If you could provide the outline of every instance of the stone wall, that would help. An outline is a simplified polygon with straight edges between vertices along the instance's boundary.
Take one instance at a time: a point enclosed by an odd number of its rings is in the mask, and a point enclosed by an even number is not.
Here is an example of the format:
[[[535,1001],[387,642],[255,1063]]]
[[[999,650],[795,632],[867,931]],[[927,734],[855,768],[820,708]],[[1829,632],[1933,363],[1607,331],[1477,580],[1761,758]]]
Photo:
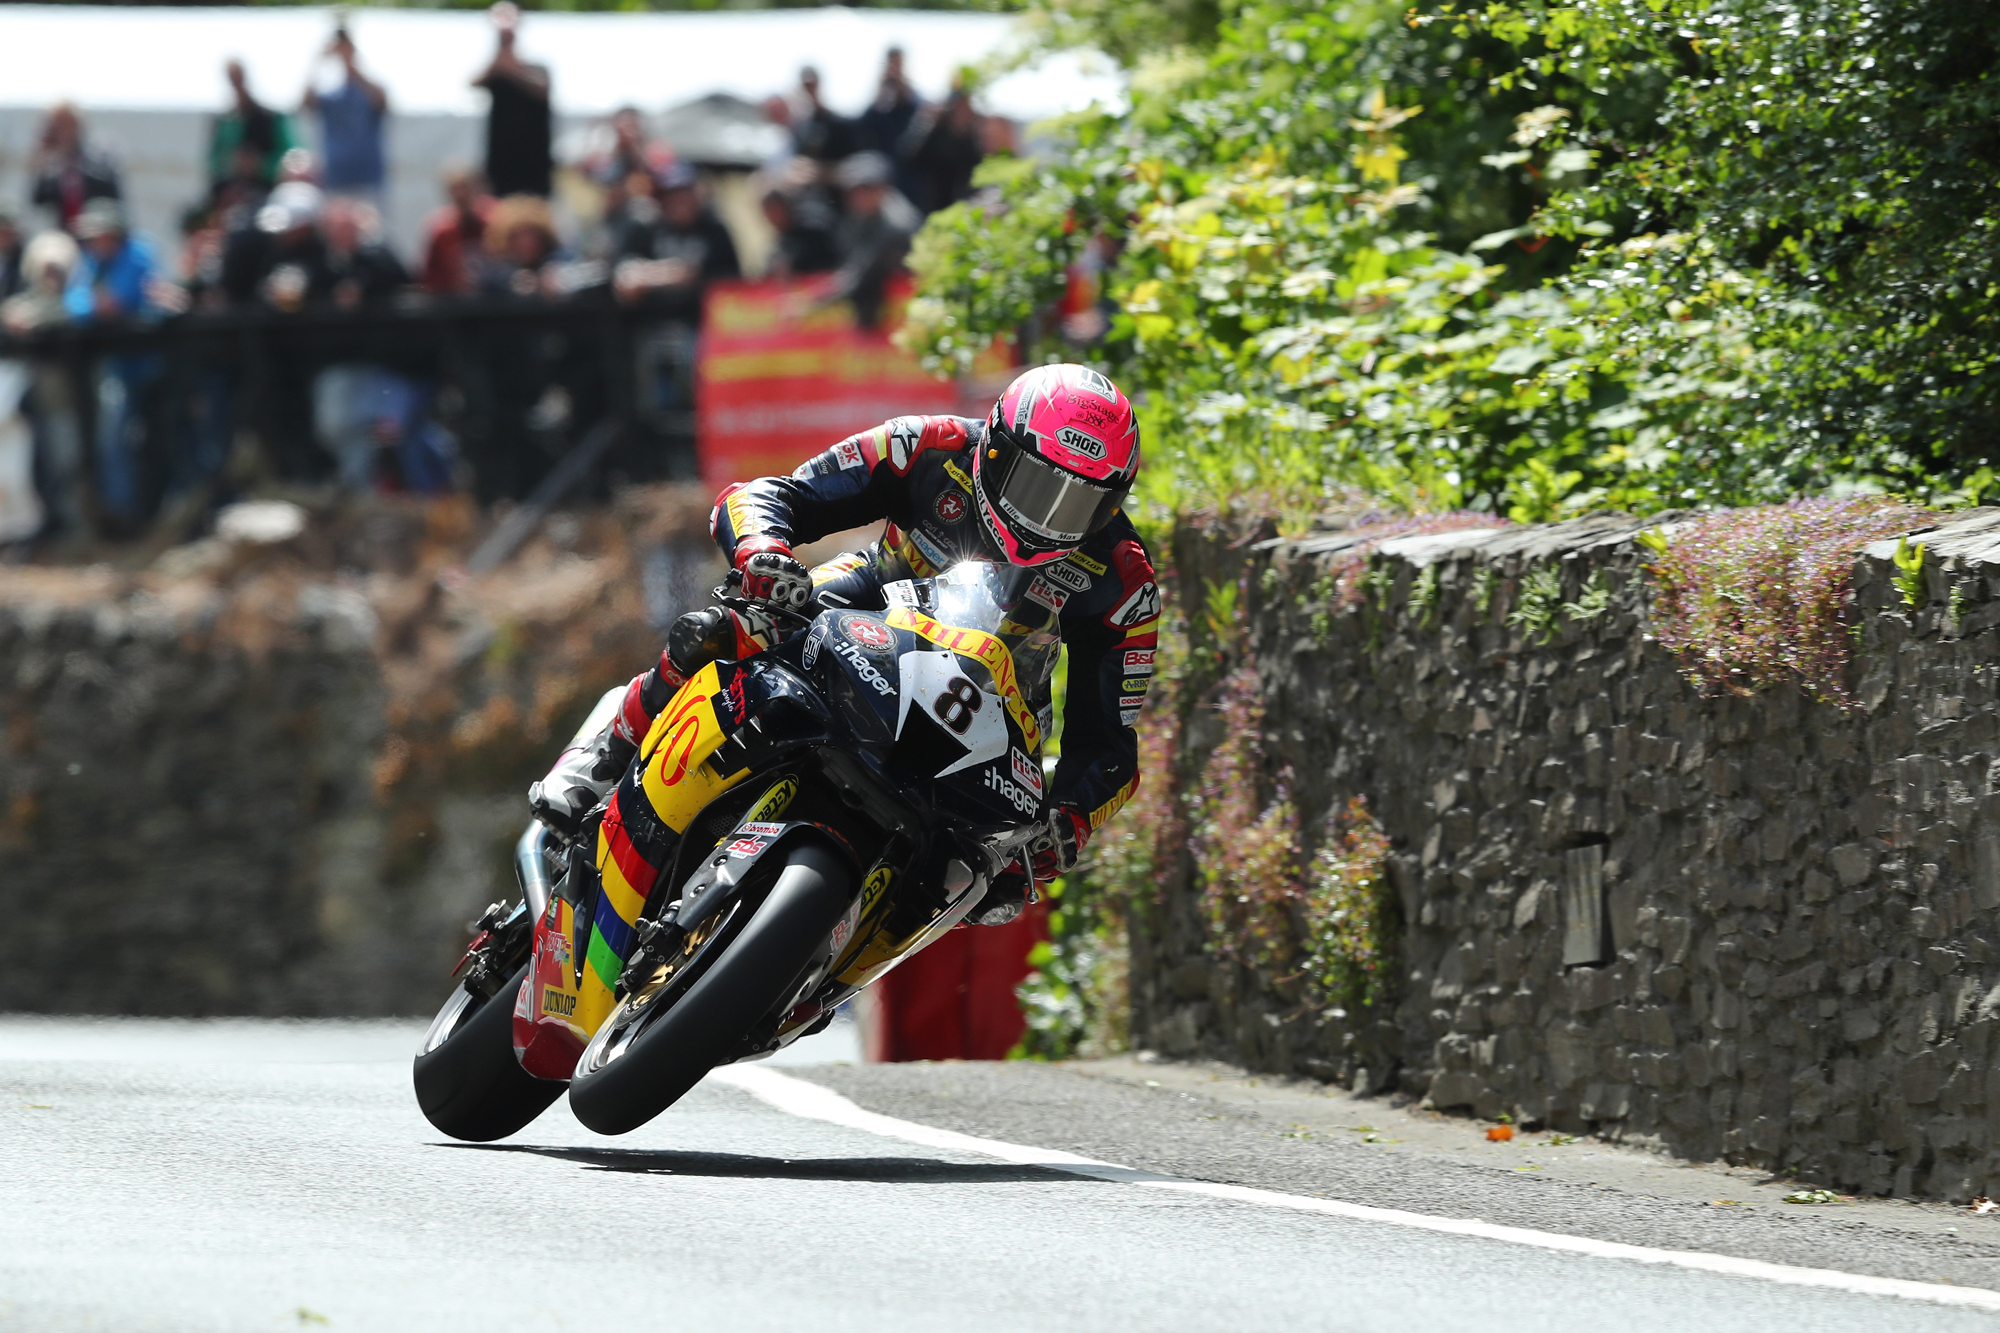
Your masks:
[[[658,652],[660,627],[719,574],[698,496],[657,488],[628,495],[614,510],[555,515],[513,559],[475,579],[461,565],[490,521],[459,502],[362,501],[309,513],[304,532],[267,543],[214,537],[172,549],[147,565],[0,568],[0,916],[0,1010],[77,1013],[317,1015],[429,1014],[443,994],[470,917],[513,890],[508,851],[526,821],[524,789],[603,690],[628,678]]]
[[[1963,1198],[2000,1189],[2000,510],[1974,511],[1927,535],[1930,606],[1912,612],[1891,584],[1893,542],[1873,546],[1856,562],[1858,711],[1845,712],[1784,688],[1749,697],[1702,698],[1648,633],[1635,521],[1621,517],[1390,540],[1375,555],[1376,609],[1327,614],[1323,572],[1356,538],[1336,531],[1280,542],[1184,526],[1174,552],[1182,603],[1197,626],[1216,591],[1235,585],[1247,610],[1248,650],[1269,705],[1262,737],[1271,776],[1285,771],[1309,830],[1334,801],[1363,794],[1394,843],[1391,869],[1404,915],[1399,994],[1373,1012],[1304,1013],[1264,976],[1218,959],[1205,941],[1193,863],[1184,855],[1133,939],[1134,1042],[1173,1055],[1201,1054],[1426,1098],[1433,1106],[1651,1141],[1687,1156],[1750,1162],[1848,1190]],[[1543,563],[1559,568],[1567,601],[1595,577],[1612,592],[1603,614],[1535,643],[1506,623],[1527,573]],[[1183,781],[1219,738],[1196,698],[1180,740]],[[1434,616],[1410,602],[1427,570],[1437,581]]]

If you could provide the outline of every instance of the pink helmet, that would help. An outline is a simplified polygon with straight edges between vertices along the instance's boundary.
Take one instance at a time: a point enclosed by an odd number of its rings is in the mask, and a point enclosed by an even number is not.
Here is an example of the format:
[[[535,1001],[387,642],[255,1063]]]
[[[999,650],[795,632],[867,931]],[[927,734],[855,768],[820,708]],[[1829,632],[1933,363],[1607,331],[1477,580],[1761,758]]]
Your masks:
[[[1105,525],[1128,497],[1140,464],[1139,432],[1130,402],[1107,378],[1083,365],[1063,364],[1031,368],[1013,381],[996,402],[989,417],[986,443],[973,456],[974,495],[984,524],[1012,565],[1032,567],[1064,557]]]

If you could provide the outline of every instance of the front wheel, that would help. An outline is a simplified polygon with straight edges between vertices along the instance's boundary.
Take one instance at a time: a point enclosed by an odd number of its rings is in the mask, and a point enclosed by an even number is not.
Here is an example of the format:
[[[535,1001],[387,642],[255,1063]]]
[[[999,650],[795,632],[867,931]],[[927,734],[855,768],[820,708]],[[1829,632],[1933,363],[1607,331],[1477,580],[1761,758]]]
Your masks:
[[[585,1050],[570,1086],[571,1110],[583,1125],[604,1135],[630,1132],[667,1109],[721,1062],[729,1058],[759,1021],[790,996],[854,897],[856,877],[841,856],[819,842],[802,842],[790,850],[771,888],[738,933],[719,939],[722,951],[679,1000],[661,1010],[628,1017],[616,1011]]]
[[[516,1132],[540,1115],[563,1091],[564,1083],[534,1078],[522,1068],[513,1050],[513,1003],[528,970],[526,963],[485,1002],[459,985],[435,1019],[414,1062],[413,1079],[420,1108],[433,1127],[450,1137],[468,1142],[491,1142]]]

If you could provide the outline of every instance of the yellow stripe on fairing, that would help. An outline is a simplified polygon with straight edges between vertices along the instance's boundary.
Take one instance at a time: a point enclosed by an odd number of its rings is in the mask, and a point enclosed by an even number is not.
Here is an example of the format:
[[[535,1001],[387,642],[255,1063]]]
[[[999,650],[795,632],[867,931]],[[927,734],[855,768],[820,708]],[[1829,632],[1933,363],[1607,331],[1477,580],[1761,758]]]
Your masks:
[[[899,607],[890,611],[885,619],[890,626],[909,630],[928,640],[985,666],[1000,693],[1003,706],[1019,728],[1030,755],[1039,750],[1041,742],[1039,727],[1020,690],[1011,653],[1000,640],[981,631],[946,625],[929,616],[911,609]]]

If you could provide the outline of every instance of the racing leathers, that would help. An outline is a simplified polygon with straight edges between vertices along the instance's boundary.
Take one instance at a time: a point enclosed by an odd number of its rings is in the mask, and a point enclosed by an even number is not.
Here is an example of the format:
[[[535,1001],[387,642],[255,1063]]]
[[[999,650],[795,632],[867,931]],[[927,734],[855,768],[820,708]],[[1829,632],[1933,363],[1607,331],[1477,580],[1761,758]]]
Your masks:
[[[733,564],[743,544],[792,546],[847,529],[886,519],[884,535],[867,550],[839,557],[811,571],[815,594],[826,604],[872,610],[884,607],[883,586],[896,580],[936,575],[962,559],[999,559],[974,510],[971,474],[972,453],[985,444],[986,422],[952,416],[900,417],[842,441],[787,475],[733,485],[721,494],[712,518],[713,535]],[[1042,613],[1070,653],[1060,761],[1050,786],[1050,813],[1062,845],[1059,857],[1036,866],[1038,880],[1067,868],[1091,837],[1132,795],[1138,783],[1136,721],[1152,678],[1161,602],[1150,557],[1129,520],[1121,512],[1066,558],[1038,567],[1017,617]],[[1047,714],[1054,653],[1035,657],[1046,667],[1038,677],[1023,663],[1021,685],[1032,709]]]

